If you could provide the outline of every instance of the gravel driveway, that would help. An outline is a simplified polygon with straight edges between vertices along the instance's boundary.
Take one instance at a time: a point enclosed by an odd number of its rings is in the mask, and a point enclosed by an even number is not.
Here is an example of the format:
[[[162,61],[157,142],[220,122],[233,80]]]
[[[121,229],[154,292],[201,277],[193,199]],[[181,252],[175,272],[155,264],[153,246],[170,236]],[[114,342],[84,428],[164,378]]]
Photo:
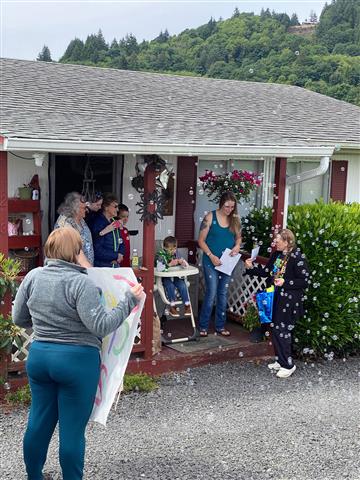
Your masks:
[[[292,378],[279,380],[262,364],[234,362],[191,369],[184,373],[161,377],[159,390],[148,394],[133,394],[123,397],[116,412],[110,414],[107,428],[92,423],[87,430],[87,454],[84,480],[131,480],[135,479],[162,480],[228,479],[241,480],[360,480],[360,358],[312,364],[298,363],[298,369]],[[26,479],[22,463],[21,442],[26,420],[26,410],[0,415],[1,460],[0,479]],[[57,458],[57,439],[51,445],[45,472],[52,472],[52,479],[61,479]]]

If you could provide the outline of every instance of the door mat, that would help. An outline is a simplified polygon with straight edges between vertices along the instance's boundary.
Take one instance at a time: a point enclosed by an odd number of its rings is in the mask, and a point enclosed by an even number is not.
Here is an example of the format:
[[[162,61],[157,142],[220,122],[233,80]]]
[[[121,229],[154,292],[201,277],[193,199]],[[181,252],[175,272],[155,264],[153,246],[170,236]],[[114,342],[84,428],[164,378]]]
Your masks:
[[[165,346],[180,352],[185,353],[194,353],[200,351],[211,350],[216,349],[220,347],[229,347],[227,346],[238,344],[239,342],[238,340],[234,339],[225,338],[219,335],[208,334],[208,337],[201,337],[199,341],[190,341],[182,343],[168,344]]]

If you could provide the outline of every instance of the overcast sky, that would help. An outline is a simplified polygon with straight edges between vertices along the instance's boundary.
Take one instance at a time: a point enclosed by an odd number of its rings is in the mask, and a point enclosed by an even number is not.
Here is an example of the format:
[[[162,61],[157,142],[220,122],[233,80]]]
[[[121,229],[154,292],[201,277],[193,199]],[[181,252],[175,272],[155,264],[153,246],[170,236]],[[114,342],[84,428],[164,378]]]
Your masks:
[[[319,17],[326,0],[264,0],[240,1],[170,0],[144,0],[140,1],[104,0],[93,1],[85,0],[76,1],[68,0],[0,0],[1,16],[1,57],[34,60],[45,44],[49,47],[53,60],[58,60],[63,54],[70,41],[76,37],[85,41],[87,36],[101,29],[107,42],[124,37],[128,33],[134,34],[138,41],[152,39],[167,28],[171,35],[179,33],[187,28],[197,27],[205,23],[212,17],[216,19],[230,17],[237,6],[241,12],[253,12],[259,15],[261,8],[273,10],[277,12],[297,13],[300,22],[308,18],[311,10],[315,11]]]

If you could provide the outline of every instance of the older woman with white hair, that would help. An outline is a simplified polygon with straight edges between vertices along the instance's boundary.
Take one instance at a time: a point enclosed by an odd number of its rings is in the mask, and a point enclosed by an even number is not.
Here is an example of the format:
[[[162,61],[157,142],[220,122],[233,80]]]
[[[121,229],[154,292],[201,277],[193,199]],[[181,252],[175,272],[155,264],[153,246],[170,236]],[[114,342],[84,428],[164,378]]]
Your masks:
[[[85,198],[77,192],[70,192],[65,196],[64,201],[59,207],[58,210],[59,216],[55,224],[54,229],[68,225],[77,230],[81,237],[82,243],[82,249],[78,258],[78,263],[82,266],[88,268],[93,266],[94,262],[94,252],[92,238],[90,230],[85,221],[86,209],[86,202]]]

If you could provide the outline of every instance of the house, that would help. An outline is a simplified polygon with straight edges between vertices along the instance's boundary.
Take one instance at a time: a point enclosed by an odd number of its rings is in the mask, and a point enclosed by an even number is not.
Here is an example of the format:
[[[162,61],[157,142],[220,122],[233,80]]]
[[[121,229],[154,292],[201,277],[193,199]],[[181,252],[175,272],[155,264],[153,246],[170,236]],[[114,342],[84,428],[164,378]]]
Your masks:
[[[90,162],[99,188],[115,191],[130,208],[129,229],[138,230],[139,234],[132,238],[132,246],[143,252],[144,263],[150,270],[144,277],[150,291],[153,283],[152,261],[155,239],[174,234],[185,249],[190,241],[195,239],[203,212],[212,209],[211,205],[198,187],[198,177],[208,168],[220,172],[238,168],[263,172],[263,188],[251,201],[258,206],[271,205],[275,208],[273,222],[281,225],[287,175],[298,176],[319,166],[322,159],[330,159],[330,167],[305,183],[294,182],[289,193],[289,203],[313,202],[320,197],[348,202],[360,201],[360,108],[295,86],[167,75],[46,62],[1,59],[1,70],[0,221],[1,236],[0,251],[7,252],[8,197],[16,196],[18,188],[35,174],[39,175],[41,190],[42,230],[44,241],[55,220],[56,209],[66,191],[81,190],[86,163]],[[173,212],[155,225],[141,224],[136,213],[139,196],[131,182],[144,155],[157,154],[169,164],[175,173],[175,192]],[[151,355],[152,300],[148,294],[145,328],[139,350]],[[151,192],[154,187],[154,171],[145,173],[146,190]],[[251,205],[241,205],[241,213],[246,214]]]

